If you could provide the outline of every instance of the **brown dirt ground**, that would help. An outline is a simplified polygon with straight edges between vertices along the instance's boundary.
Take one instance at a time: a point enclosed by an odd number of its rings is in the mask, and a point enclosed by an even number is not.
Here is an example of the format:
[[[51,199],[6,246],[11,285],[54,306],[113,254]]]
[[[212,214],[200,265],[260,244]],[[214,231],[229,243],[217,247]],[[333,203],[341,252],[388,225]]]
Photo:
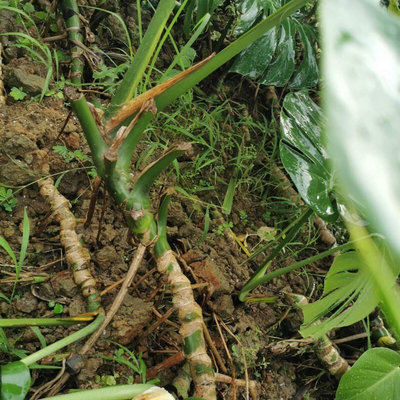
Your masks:
[[[82,228],[91,193],[92,178],[86,172],[91,169],[90,162],[72,161],[68,163],[50,149],[54,144],[62,144],[72,151],[79,149],[86,155],[88,150],[77,122],[72,117],[60,139],[55,141],[68,112],[61,101],[47,100],[43,104],[26,102],[8,105],[0,109],[0,183],[14,186],[18,203],[11,213],[0,210],[0,234],[4,236],[14,250],[18,250],[21,242],[23,209],[27,207],[31,225],[31,236],[27,258],[22,269],[23,275],[39,271],[46,274],[46,281],[39,284],[29,282],[17,284],[16,298],[10,309],[5,301],[0,300],[1,318],[22,317],[40,317],[54,315],[48,304],[52,300],[63,305],[63,316],[76,315],[85,311],[85,303],[68,270],[58,238],[59,228],[48,214],[48,208],[40,196],[35,180],[42,178],[32,172],[31,163],[37,149],[49,149],[51,172],[56,180],[63,173],[58,189],[71,201],[72,211],[80,222],[78,230],[92,257],[92,271],[101,290],[123,277],[134,250],[127,242],[127,230],[120,212],[106,199],[107,206],[98,242],[97,239],[100,210],[105,195],[102,190],[91,226],[86,229]],[[244,378],[246,367],[250,378],[256,381],[259,399],[281,400],[292,399],[332,399],[336,381],[326,373],[311,348],[275,355],[267,349],[270,344],[282,339],[296,337],[301,321],[299,313],[290,306],[281,291],[308,293],[315,284],[313,276],[295,273],[276,279],[270,286],[257,289],[257,294],[278,296],[275,304],[242,304],[237,299],[238,292],[253,271],[250,263],[242,264],[246,257],[235,242],[226,235],[213,232],[221,222],[212,218],[209,232],[205,240],[199,244],[204,228],[205,209],[191,200],[177,196],[172,203],[169,214],[169,238],[176,252],[182,255],[188,265],[186,272],[193,283],[207,283],[194,291],[197,301],[202,305],[206,322],[212,338],[230,374],[233,366],[237,378]],[[141,351],[148,370],[179,350],[181,345],[174,314],[151,334],[144,334],[157,320],[154,309],[163,315],[172,306],[170,293],[157,272],[150,273],[144,280],[140,279],[155,266],[151,259],[145,259],[124,303],[104,337],[125,345],[137,355]],[[125,383],[132,372],[128,367],[102,359],[100,355],[111,357],[116,347],[108,341],[100,340],[79,375],[69,380],[69,387],[91,388],[98,387],[94,376],[116,375],[118,383]],[[246,193],[237,193],[232,216],[235,234],[253,233],[264,224],[261,217],[265,210]],[[9,341],[15,340],[14,346],[30,353],[40,349],[40,344],[35,334],[29,329],[7,329]],[[77,327],[40,328],[48,344],[60,339]],[[56,372],[49,370],[34,370],[32,391],[55,376]],[[233,358],[231,365],[212,316],[214,311],[227,328],[221,331]],[[0,250],[0,269],[3,280],[13,269],[4,251]],[[158,374],[162,385],[169,384],[179,367],[177,365]],[[232,386],[220,383],[217,390],[221,399],[232,399]],[[112,303],[117,290],[113,290],[102,298],[105,309]],[[13,285],[1,283],[2,292],[9,296]],[[239,210],[245,210],[248,216],[246,225],[240,222]],[[276,267],[293,261],[287,258],[276,262]],[[7,354],[2,354],[0,362],[5,363],[11,359]],[[314,265],[309,271],[321,271],[322,265]],[[245,398],[244,389],[238,389],[239,398]],[[70,346],[67,351],[74,352],[74,346]],[[243,361],[242,354],[246,354],[246,365]],[[48,364],[54,360],[43,360]]]

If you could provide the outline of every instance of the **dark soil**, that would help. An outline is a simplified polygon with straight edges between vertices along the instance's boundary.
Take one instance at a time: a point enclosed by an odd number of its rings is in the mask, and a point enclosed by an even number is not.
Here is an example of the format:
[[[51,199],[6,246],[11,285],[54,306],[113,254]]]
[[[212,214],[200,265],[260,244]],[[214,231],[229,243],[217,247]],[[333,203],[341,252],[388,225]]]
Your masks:
[[[208,283],[195,291],[198,302],[203,305],[204,314],[212,337],[229,371],[231,367],[212,317],[212,312],[216,313],[236,337],[232,337],[226,330],[223,334],[234,361],[236,377],[243,378],[245,369],[240,343],[244,350],[249,378],[257,381],[260,399],[284,399],[303,398],[302,392],[312,394],[309,398],[328,399],[336,382],[323,369],[310,347],[300,352],[275,356],[268,351],[268,345],[281,339],[296,337],[301,321],[299,313],[291,307],[280,293],[284,291],[306,293],[310,290],[312,276],[304,276],[294,273],[274,281],[271,286],[258,289],[256,294],[279,295],[275,304],[246,305],[237,300],[238,292],[252,273],[251,264],[241,264],[247,259],[237,244],[226,234],[217,232],[221,221],[212,218],[210,230],[203,242],[199,243],[203,234],[205,209],[191,200],[176,197],[171,205],[169,223],[170,241],[189,266],[187,272],[194,283]],[[72,316],[85,312],[85,302],[62,259],[63,253],[58,236],[59,228],[48,215],[48,208],[41,198],[34,181],[41,178],[32,172],[31,161],[35,152],[53,145],[68,113],[60,101],[47,101],[43,104],[22,103],[6,106],[0,110],[1,174],[2,183],[19,187],[15,190],[18,204],[11,213],[1,210],[1,233],[16,251],[21,243],[23,208],[27,207],[31,225],[31,238],[23,273],[45,270],[47,281],[40,284],[18,284],[15,298],[10,310],[5,301],[0,303],[2,318],[35,317],[54,315],[48,303],[54,301],[63,305],[63,316]],[[142,283],[133,287],[104,337],[127,346],[136,354],[142,352],[145,363],[149,369],[180,349],[180,338],[174,325],[163,324],[148,336],[142,334],[158,320],[153,309],[164,315],[171,306],[171,298],[157,271],[142,281],[142,276],[155,266],[150,258],[142,266],[135,280]],[[87,230],[79,223],[79,232],[92,257],[92,271],[102,290],[123,277],[134,250],[127,243],[127,230],[119,210],[106,200],[107,206],[98,242],[97,238],[101,203],[97,208],[91,225]],[[51,172],[56,178],[64,174],[57,188],[70,200],[75,217],[84,222],[91,193],[91,177],[86,175],[91,163],[69,162],[50,150]],[[100,359],[100,355],[111,357],[116,346],[102,339],[78,376],[68,385],[83,387],[96,387],[94,376],[118,375],[117,383],[124,383],[133,372],[123,365]],[[237,235],[253,233],[264,224],[262,217],[264,209],[243,191],[237,194],[232,219],[239,221],[239,210],[246,211],[248,218],[246,225],[239,223],[233,229]],[[9,329],[7,333],[9,341],[16,340],[15,347],[30,353],[41,348],[35,333],[27,329]],[[57,144],[63,144],[72,151],[78,149],[88,155],[88,150],[77,123],[71,119]],[[76,328],[41,328],[48,343],[58,340]],[[14,271],[6,254],[1,251],[2,274]],[[51,372],[36,373],[34,389],[51,378]],[[173,376],[176,367],[160,374],[161,384],[167,384]],[[231,386],[219,383],[218,388],[223,398],[230,398]],[[113,290],[104,296],[103,303],[107,309],[118,290]],[[11,285],[2,285],[5,294],[10,294]],[[5,353],[1,362],[11,360]],[[99,201],[103,201],[105,192],[101,192]],[[281,262],[289,264],[291,260],[287,258]],[[176,323],[173,313],[169,320]],[[43,267],[57,260],[51,267]]]

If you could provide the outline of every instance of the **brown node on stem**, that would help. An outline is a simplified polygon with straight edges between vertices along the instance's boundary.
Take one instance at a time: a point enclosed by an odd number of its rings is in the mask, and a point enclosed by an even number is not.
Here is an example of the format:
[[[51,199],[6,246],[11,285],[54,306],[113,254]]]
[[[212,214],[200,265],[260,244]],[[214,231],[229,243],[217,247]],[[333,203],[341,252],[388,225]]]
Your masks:
[[[145,112],[150,112],[156,115],[157,109],[153,98],[149,98],[145,103],[143,103],[139,111],[129,124],[127,127],[123,126],[119,128],[114,139],[109,148],[104,154],[104,158],[110,162],[116,162],[118,159],[118,151],[120,147],[130,132],[136,124],[141,115]]]
[[[66,86],[64,89],[64,93],[66,97],[69,101],[76,101],[80,99],[83,95],[80,93],[79,92],[76,87],[70,86]]]
[[[168,89],[201,67],[206,63],[213,57],[214,57],[215,53],[212,53],[211,55],[203,60],[184,71],[162,83],[136,97],[126,102],[116,114],[113,118],[110,119],[106,126],[106,132],[107,134],[113,129],[120,124],[130,116],[136,112],[141,109],[142,105],[146,103],[150,99],[154,99]]]

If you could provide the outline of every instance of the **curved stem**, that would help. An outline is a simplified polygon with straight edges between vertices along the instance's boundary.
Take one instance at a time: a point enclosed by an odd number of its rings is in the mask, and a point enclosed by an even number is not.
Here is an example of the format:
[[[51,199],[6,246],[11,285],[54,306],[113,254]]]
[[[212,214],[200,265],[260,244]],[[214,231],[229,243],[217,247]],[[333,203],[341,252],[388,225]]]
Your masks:
[[[277,277],[288,273],[294,270],[299,269],[307,265],[340,251],[345,251],[355,248],[354,241],[347,243],[330,249],[301,261],[295,263],[287,267],[281,268],[268,274],[264,276],[259,278],[255,283],[254,281],[254,286],[251,290],[258,286],[267,282]]]
[[[93,322],[84,328],[38,351],[20,360],[24,365],[28,366],[36,362],[45,357],[50,355],[64,347],[90,334],[96,330],[100,325],[104,319],[104,314],[99,314]]]

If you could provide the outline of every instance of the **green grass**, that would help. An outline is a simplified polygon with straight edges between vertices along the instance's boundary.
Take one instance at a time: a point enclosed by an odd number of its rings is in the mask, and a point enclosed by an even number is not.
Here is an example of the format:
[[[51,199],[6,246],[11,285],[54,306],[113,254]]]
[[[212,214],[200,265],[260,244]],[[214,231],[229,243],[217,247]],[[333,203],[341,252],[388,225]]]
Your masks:
[[[193,145],[195,153],[194,159],[178,172],[179,184],[192,194],[218,189],[225,194],[232,176],[236,175],[235,191],[245,191],[253,195],[261,197],[268,183],[266,179],[268,167],[260,161],[266,159],[266,141],[268,136],[263,133],[264,127],[263,122],[255,122],[251,117],[246,116],[245,107],[235,105],[235,112],[231,113],[229,109],[228,100],[219,105],[216,100],[200,99],[192,100],[192,94],[188,94],[177,102],[177,106],[167,112],[161,111],[156,122],[148,131],[148,151],[154,151],[153,145],[163,148],[176,141],[188,141]],[[257,148],[253,143],[254,138],[260,144]],[[219,206],[223,203],[225,197],[221,197]],[[249,134],[243,134],[247,130]]]

